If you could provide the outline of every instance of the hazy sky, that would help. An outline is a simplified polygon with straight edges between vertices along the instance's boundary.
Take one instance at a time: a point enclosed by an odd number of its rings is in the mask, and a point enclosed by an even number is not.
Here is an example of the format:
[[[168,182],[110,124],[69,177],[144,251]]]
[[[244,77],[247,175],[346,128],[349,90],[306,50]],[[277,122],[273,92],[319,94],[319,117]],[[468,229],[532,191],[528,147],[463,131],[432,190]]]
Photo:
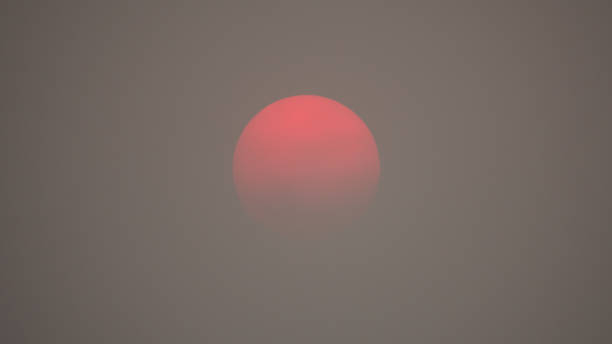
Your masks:
[[[254,1],[221,5],[210,2],[172,2],[15,1],[1,8],[2,84],[0,151],[2,155],[0,225],[0,343],[419,343],[553,343],[611,343],[611,301],[612,155],[610,5],[605,1],[483,1],[334,3],[312,1],[268,7]],[[232,156],[236,141],[250,118],[271,102],[295,94],[316,94],[337,100],[355,111],[373,132],[381,157],[380,189],[367,214],[351,228],[308,239],[260,227],[243,214],[232,184]]]

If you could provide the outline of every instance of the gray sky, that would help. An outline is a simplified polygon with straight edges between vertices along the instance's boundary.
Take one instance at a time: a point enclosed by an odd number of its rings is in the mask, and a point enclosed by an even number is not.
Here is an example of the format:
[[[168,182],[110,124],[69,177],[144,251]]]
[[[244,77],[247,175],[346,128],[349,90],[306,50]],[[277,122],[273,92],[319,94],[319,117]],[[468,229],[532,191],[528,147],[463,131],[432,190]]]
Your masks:
[[[0,306],[0,341],[10,343],[305,343],[610,343],[610,290],[611,190],[610,11],[606,1],[491,1],[405,2],[401,5],[315,2],[267,7],[252,1],[238,4],[151,2],[138,6],[128,2],[33,2],[8,4],[2,11],[3,83],[1,130],[2,174]],[[316,94],[337,100],[359,114],[375,136],[382,161],[379,191],[367,214],[352,227],[313,238],[298,237],[260,227],[244,215],[232,186],[232,153],[243,126],[262,108],[277,99],[298,94]]]

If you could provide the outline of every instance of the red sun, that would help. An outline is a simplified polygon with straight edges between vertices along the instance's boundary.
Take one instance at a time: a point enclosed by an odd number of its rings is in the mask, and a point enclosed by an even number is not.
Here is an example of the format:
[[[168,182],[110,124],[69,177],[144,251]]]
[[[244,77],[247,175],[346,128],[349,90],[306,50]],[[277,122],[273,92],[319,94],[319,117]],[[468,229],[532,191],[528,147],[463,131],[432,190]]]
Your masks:
[[[250,215],[263,223],[289,226],[344,222],[361,213],[376,190],[380,172],[380,165],[377,147],[371,132],[362,120],[346,106],[325,97],[310,95],[301,95],[281,99],[267,106],[252,118],[241,134],[235,150],[233,164],[234,183],[242,204]]]

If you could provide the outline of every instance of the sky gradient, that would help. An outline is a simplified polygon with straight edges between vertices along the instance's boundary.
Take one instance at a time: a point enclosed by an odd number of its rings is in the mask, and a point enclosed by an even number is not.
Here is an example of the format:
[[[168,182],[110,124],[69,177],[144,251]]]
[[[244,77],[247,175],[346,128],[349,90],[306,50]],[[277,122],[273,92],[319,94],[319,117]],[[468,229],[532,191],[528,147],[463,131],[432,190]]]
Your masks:
[[[2,145],[0,240],[0,343],[293,343],[480,343],[563,344],[612,342],[610,322],[612,196],[612,154],[610,7],[606,1],[470,1],[379,3],[306,2],[266,7],[255,2],[215,5],[211,2],[163,2],[19,1],[2,4],[3,87],[0,126]],[[375,136],[381,160],[380,188],[366,215],[352,227],[307,240],[271,231],[253,222],[242,210],[232,180],[232,157],[238,137],[252,116],[276,99],[299,94],[316,94],[336,100],[360,115]]]

